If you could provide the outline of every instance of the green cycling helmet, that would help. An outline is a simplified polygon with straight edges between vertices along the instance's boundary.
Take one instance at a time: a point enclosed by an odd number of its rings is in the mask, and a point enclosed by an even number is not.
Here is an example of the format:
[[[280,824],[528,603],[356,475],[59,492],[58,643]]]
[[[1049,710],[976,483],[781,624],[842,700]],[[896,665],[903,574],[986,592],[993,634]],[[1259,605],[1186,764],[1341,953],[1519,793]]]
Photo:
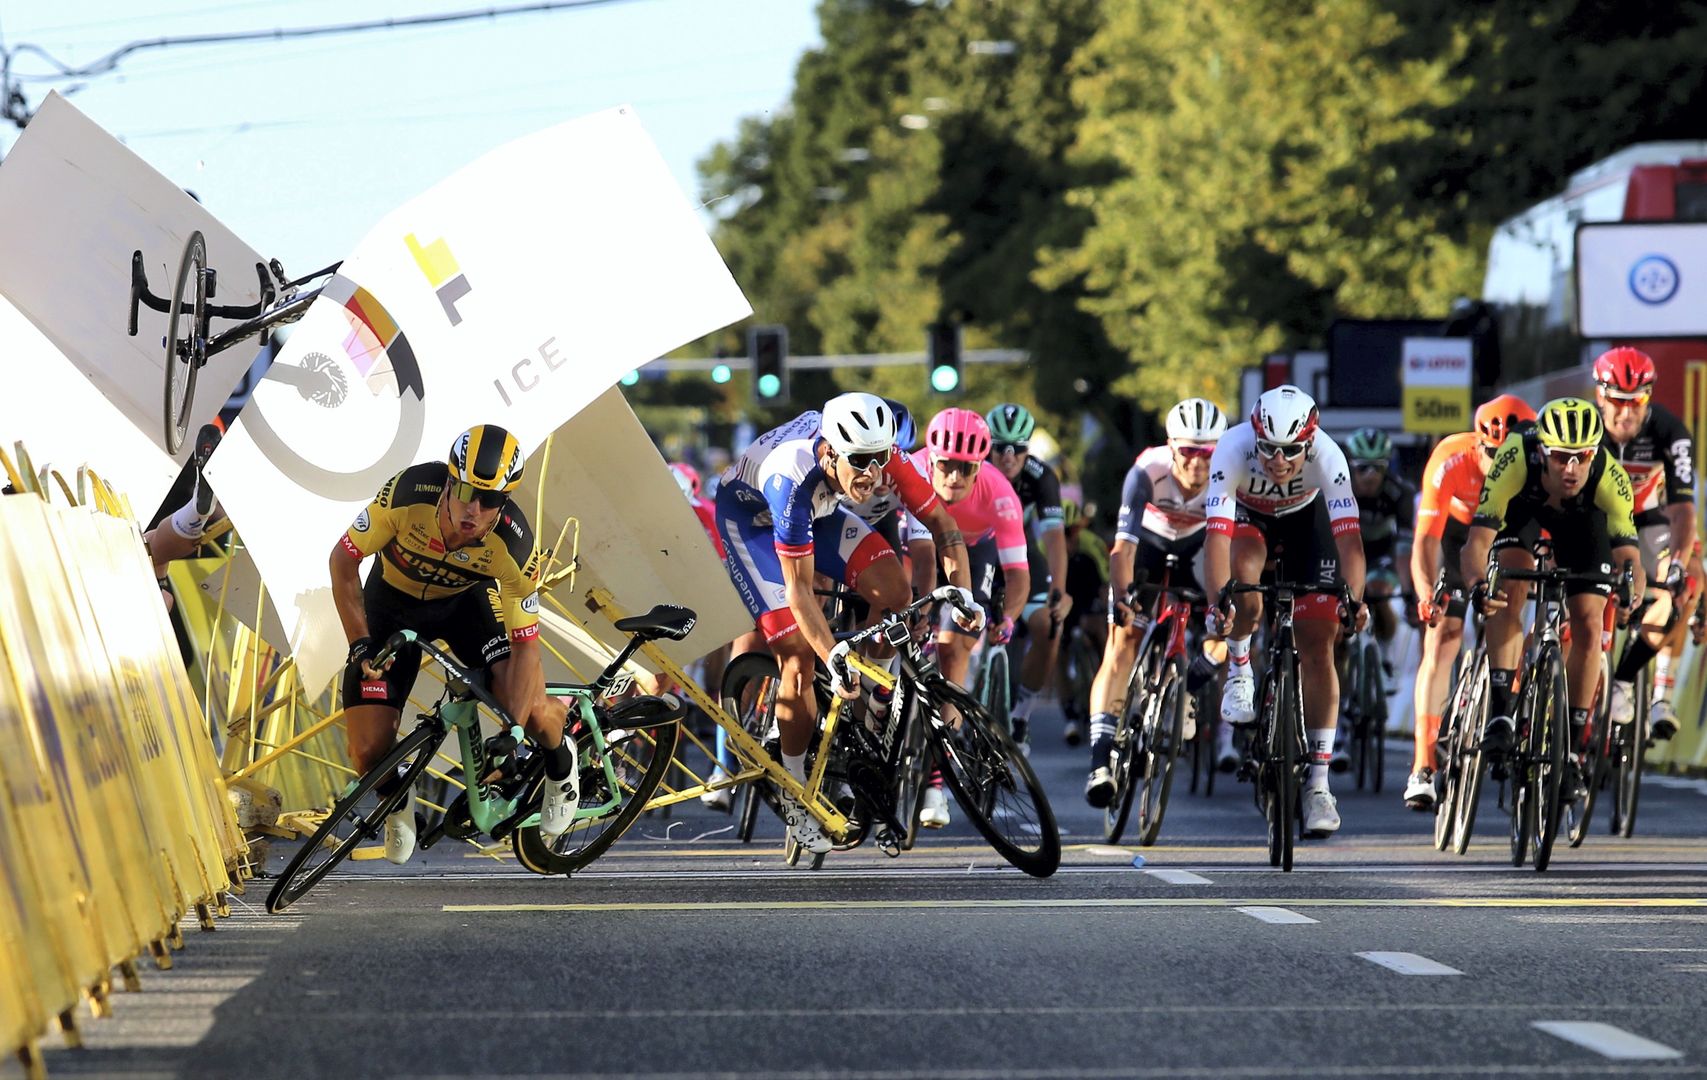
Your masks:
[[[1348,457],[1355,461],[1369,461],[1385,463],[1392,457],[1392,442],[1386,432],[1374,427],[1364,427],[1353,432],[1346,442],[1345,450]]]
[[[1028,409],[1019,404],[1009,403],[995,407],[985,416],[993,442],[1025,444],[1029,442],[1036,428],[1036,421]]]

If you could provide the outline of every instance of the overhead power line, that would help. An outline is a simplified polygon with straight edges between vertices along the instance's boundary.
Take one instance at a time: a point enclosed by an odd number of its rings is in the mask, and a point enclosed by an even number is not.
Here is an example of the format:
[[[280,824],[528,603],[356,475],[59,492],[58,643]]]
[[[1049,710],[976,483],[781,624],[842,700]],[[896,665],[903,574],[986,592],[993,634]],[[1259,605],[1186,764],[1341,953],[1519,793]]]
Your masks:
[[[125,58],[143,51],[179,46],[220,45],[262,41],[279,41],[443,25],[484,19],[491,20],[516,15],[550,13],[635,2],[631,0],[535,0],[535,2],[443,13],[370,20],[340,24],[173,36],[133,41],[85,65],[72,66],[41,47],[27,42],[0,51],[0,103],[5,117],[21,128],[27,124],[31,114],[17,82],[22,81],[59,81],[89,78],[113,72]],[[26,54],[41,58],[55,70],[51,73],[13,77],[12,70],[14,59]]]

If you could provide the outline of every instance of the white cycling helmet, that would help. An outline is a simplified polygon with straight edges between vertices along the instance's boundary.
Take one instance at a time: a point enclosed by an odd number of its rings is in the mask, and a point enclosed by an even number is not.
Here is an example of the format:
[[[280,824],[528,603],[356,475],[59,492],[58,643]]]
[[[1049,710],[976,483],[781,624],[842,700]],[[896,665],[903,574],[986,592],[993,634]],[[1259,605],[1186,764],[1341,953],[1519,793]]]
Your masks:
[[[880,452],[895,447],[897,419],[892,408],[881,396],[860,392],[849,392],[830,399],[824,406],[821,422],[822,434],[838,455]]]
[[[1318,412],[1316,403],[1297,386],[1284,385],[1264,392],[1259,398],[1251,414],[1251,423],[1258,439],[1274,444],[1285,446],[1308,442],[1318,428]]]
[[[1166,430],[1168,438],[1191,442],[1210,443],[1217,441],[1226,431],[1227,420],[1224,414],[1214,403],[1202,398],[1189,398],[1178,403],[1167,413]]]

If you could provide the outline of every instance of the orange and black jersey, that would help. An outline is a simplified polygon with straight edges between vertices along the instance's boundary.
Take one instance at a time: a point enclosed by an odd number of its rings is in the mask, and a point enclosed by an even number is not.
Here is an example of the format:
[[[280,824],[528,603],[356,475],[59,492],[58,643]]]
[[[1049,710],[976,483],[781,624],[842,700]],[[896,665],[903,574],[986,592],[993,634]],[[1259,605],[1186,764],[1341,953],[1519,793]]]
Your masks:
[[[378,553],[383,582],[413,599],[434,600],[452,596],[486,582],[496,582],[504,602],[504,622],[513,641],[537,636],[539,601],[537,589],[543,563],[530,524],[514,502],[506,502],[494,527],[480,542],[448,552],[438,522],[438,504],[450,477],[443,462],[429,462],[410,467],[391,479],[356,519],[343,538],[344,549],[357,559]]]
[[[1629,476],[1604,447],[1599,447],[1585,483],[1577,494],[1553,506],[1541,483],[1545,473],[1544,451],[1538,434],[1515,432],[1502,443],[1488,469],[1473,524],[1499,530],[1504,528],[1513,504],[1526,504],[1526,511],[1537,513],[1544,526],[1554,531],[1568,519],[1596,509],[1604,512],[1608,539],[1613,547],[1636,544],[1636,529],[1632,517],[1633,491]]]

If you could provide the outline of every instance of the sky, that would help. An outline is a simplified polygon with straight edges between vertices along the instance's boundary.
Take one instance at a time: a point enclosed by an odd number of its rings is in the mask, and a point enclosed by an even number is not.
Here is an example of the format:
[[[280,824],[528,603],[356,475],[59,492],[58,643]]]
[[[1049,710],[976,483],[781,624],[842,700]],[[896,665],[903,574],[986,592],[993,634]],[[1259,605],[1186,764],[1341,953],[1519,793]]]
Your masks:
[[[255,248],[297,276],[342,258],[384,214],[494,147],[566,119],[625,103],[633,105],[686,195],[698,206],[702,200],[694,164],[716,143],[733,137],[743,116],[767,114],[786,103],[800,54],[820,44],[813,0],[622,0],[575,10],[294,41],[168,47],[132,53],[115,71],[83,82],[26,82],[32,106],[53,88],[162,173],[197,194],[213,213]],[[149,0],[150,15],[138,15],[135,0],[63,0],[56,4],[0,0],[0,39],[8,48],[30,42],[71,65],[88,63],[130,42],[173,36],[306,26],[508,6],[516,0]],[[14,61],[14,72],[38,74],[52,70],[41,58],[24,54]],[[0,152],[10,147],[19,133],[9,126],[0,131]]]

